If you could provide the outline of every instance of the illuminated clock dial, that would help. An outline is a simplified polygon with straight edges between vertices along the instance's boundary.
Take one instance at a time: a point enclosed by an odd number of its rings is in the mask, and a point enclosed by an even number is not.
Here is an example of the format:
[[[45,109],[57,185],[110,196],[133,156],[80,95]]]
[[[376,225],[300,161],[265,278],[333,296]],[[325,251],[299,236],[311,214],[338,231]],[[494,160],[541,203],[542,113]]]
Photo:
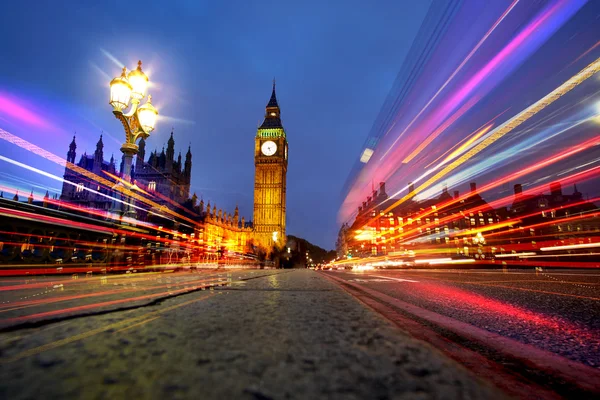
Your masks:
[[[261,149],[262,153],[267,156],[272,156],[277,150],[277,146],[275,142],[271,141],[267,141],[262,144]]]

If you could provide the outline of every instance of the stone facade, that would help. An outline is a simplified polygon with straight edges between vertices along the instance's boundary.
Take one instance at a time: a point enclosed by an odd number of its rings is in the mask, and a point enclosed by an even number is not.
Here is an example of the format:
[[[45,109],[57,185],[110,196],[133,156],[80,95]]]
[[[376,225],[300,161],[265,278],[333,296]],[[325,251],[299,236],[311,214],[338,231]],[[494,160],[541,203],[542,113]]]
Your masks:
[[[86,208],[90,208],[102,210],[109,210],[113,204],[112,191],[108,186],[102,185],[69,167],[70,164],[74,164],[79,168],[99,176],[104,175],[103,172],[107,172],[114,175],[116,172],[115,161],[113,157],[108,162],[103,159],[103,141],[101,135],[93,155],[83,154],[76,164],[76,141],[74,136],[69,148],[67,155],[67,165],[65,168],[63,187],[60,199]]]
[[[288,153],[288,146],[286,134],[281,122],[279,108],[275,92],[275,83],[273,89],[271,97],[266,107],[265,118],[258,130],[255,139],[255,172],[254,195],[254,227],[256,240],[263,246],[269,249],[274,245],[281,245],[285,243],[286,227],[286,196]]]
[[[189,147],[185,157],[185,162],[182,163],[181,151],[175,160],[175,143],[172,131],[171,135],[168,141],[166,153],[164,147],[161,153],[154,151],[150,153],[147,161],[144,160],[146,151],[146,145],[143,139],[139,142],[139,151],[136,157],[135,167],[133,168],[132,177],[136,184],[150,193],[155,194],[157,203],[167,203],[172,202],[177,204],[181,204],[190,198],[190,187],[192,160],[191,147]]]

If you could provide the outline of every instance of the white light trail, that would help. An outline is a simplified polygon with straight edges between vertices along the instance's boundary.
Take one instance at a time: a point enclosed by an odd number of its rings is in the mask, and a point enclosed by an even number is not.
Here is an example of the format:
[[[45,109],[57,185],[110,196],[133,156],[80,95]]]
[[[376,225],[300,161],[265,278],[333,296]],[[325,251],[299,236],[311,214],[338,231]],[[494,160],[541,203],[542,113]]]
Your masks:
[[[494,256],[497,258],[502,258],[515,257],[519,257],[534,256],[538,253],[532,252],[524,252],[522,253],[502,254],[498,254]]]
[[[596,243],[591,243],[572,245],[555,246],[549,247],[543,247],[539,250],[544,251],[549,251],[568,250],[585,248],[589,248],[600,247],[600,242]]]

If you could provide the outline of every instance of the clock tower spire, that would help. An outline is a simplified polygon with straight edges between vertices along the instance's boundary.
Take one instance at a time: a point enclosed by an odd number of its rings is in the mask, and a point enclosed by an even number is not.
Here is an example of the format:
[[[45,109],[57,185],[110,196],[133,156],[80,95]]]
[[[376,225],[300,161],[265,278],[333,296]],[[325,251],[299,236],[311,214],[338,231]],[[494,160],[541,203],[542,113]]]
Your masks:
[[[273,80],[273,84],[272,93],[269,101],[266,108],[265,118],[260,128],[279,128],[283,129],[280,117],[280,109],[277,101],[275,89],[275,80]]]
[[[286,215],[286,180],[288,160],[288,145],[285,131],[280,118],[280,111],[275,90],[275,81],[273,81],[273,87],[271,96],[267,105],[264,120],[257,130],[255,141],[255,174],[254,197],[254,212],[253,223],[256,239],[269,250],[273,245],[285,243]]]

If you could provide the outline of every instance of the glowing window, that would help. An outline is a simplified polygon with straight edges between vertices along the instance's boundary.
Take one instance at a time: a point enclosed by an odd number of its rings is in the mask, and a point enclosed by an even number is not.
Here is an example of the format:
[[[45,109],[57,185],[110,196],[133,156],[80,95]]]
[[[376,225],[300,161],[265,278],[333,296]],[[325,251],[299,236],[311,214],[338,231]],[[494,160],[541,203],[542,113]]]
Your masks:
[[[154,181],[150,181],[148,185],[148,190],[151,191],[155,191],[156,189],[156,182]]]
[[[79,183],[78,185],[77,183],[76,192],[78,193],[83,192],[84,188],[84,184],[83,183]]]

